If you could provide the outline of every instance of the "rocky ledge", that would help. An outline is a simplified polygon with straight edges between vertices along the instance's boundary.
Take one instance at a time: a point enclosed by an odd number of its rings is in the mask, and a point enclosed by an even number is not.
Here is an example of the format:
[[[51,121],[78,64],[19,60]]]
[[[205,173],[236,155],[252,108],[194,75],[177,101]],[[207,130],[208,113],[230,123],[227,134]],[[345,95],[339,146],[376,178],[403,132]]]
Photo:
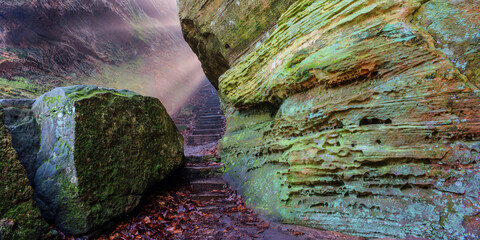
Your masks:
[[[386,237],[403,238],[411,236],[439,239],[478,239],[480,222],[480,165],[480,112],[479,67],[480,31],[479,4],[472,1],[420,0],[381,1],[363,0],[320,1],[316,0],[288,1],[261,1],[251,2],[215,0],[205,1],[181,0],[180,10],[185,38],[197,53],[208,76],[213,65],[221,66],[210,80],[216,84],[217,75],[220,94],[227,120],[227,131],[221,143],[221,153],[229,176],[246,197],[247,203],[286,222],[368,237]],[[273,14],[266,14],[258,8],[267,8]]]

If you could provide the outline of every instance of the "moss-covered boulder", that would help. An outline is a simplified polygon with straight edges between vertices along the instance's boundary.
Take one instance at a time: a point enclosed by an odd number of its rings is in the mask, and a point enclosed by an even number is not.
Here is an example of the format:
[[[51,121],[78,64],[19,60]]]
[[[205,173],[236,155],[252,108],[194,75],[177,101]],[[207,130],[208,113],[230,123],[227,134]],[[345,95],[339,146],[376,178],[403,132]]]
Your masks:
[[[41,216],[38,208],[37,208],[33,199],[33,189],[30,187],[26,172],[19,160],[17,154],[12,145],[12,139],[4,123],[4,111],[0,106],[0,199],[0,239],[10,240],[8,239],[29,240],[40,239],[44,234],[48,233],[49,229],[48,225]]]
[[[261,6],[287,6],[286,11],[271,16],[248,8],[244,1],[211,0],[195,7],[194,0],[181,0],[181,18],[200,18],[195,26],[206,36],[214,32],[217,44],[212,40],[206,49],[212,56],[227,43],[233,46],[256,46],[242,49],[219,79],[219,90],[227,120],[227,128],[220,150],[229,175],[245,195],[247,203],[287,222],[369,237],[385,237],[404,238],[410,235],[435,239],[480,239],[480,211],[480,91],[479,87],[480,19],[478,1],[418,0],[312,0],[286,1],[262,0],[255,3]],[[257,37],[247,25],[263,22],[263,18],[276,20],[272,28],[261,37]],[[233,32],[225,32],[226,27],[252,37],[232,39]],[[236,15],[225,14],[233,9],[245,15],[241,22]],[[200,45],[196,39],[185,38],[195,47]],[[183,26],[186,33],[193,32],[189,26]],[[199,53],[201,62],[209,54]],[[202,62],[207,72],[209,63]]]
[[[113,218],[130,211],[138,205],[143,193],[151,184],[159,181],[183,163],[183,140],[165,109],[158,99],[138,95],[130,91],[99,88],[94,86],[74,86],[63,88],[58,88],[41,96],[34,104],[32,108],[41,130],[41,144],[36,161],[42,165],[36,170],[34,182],[35,196],[44,217],[54,222],[57,227],[67,234],[80,235],[89,233],[108,223]]]

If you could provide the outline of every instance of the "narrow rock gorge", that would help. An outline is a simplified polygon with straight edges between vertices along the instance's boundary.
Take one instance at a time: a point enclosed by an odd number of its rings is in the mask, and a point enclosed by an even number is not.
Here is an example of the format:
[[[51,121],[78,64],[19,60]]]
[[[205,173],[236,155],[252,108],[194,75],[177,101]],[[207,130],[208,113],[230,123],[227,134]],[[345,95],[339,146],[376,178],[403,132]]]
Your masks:
[[[480,30],[480,5],[477,1],[417,0],[336,0],[267,1],[179,0],[179,7],[184,36],[201,61],[205,72],[212,84],[218,87],[227,123],[226,135],[221,141],[221,155],[227,169],[227,175],[245,195],[247,203],[259,210],[285,222],[373,238],[384,237],[403,238],[411,236],[439,239],[479,239],[480,143],[480,112],[479,68]]]
[[[160,98],[170,113],[174,112],[189,96],[205,77],[201,72],[198,61],[183,39],[180,28],[175,0],[85,0],[63,1],[56,0],[38,1],[16,0],[18,1],[0,1],[0,98],[36,98],[55,87],[85,84],[121,89],[125,88],[142,94]]]

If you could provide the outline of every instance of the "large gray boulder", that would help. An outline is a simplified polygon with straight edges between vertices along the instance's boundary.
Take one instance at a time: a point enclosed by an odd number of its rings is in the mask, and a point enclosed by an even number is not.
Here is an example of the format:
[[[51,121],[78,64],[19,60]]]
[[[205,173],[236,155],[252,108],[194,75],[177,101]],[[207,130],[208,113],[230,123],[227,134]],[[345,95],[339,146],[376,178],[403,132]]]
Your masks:
[[[41,142],[34,166],[38,166],[34,173],[35,196],[43,216],[54,223],[60,230],[69,235],[82,235],[90,233],[106,224],[113,218],[130,211],[137,206],[145,190],[154,183],[159,181],[183,163],[183,153],[182,138],[160,101],[156,98],[141,96],[129,91],[100,88],[93,86],[75,86],[56,89],[43,95],[35,101],[32,109],[41,131]]]

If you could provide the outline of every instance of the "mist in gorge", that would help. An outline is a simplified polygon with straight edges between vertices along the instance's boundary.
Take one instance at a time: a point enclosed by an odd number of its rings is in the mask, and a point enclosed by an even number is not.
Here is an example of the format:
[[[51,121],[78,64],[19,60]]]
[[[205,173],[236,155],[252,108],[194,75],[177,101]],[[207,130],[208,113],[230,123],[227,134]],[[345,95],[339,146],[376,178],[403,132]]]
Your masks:
[[[205,78],[200,63],[183,38],[175,0],[92,0],[58,1],[54,0],[42,1],[0,1],[0,90],[0,98],[28,98],[33,99],[56,87],[87,84],[113,88],[122,88],[134,91],[140,94],[157,97],[162,101],[170,114],[174,113],[199,85]]]
[[[136,27],[150,32],[159,34],[160,41],[154,41],[149,52],[145,54],[139,54],[128,61],[114,66],[106,66],[96,74],[80,81],[91,84],[109,87],[129,89],[138,93],[159,98],[170,114],[175,113],[185,102],[200,85],[202,82],[208,83],[197,58],[183,38],[175,0],[138,0],[137,2],[148,15],[148,19],[141,19]]]

